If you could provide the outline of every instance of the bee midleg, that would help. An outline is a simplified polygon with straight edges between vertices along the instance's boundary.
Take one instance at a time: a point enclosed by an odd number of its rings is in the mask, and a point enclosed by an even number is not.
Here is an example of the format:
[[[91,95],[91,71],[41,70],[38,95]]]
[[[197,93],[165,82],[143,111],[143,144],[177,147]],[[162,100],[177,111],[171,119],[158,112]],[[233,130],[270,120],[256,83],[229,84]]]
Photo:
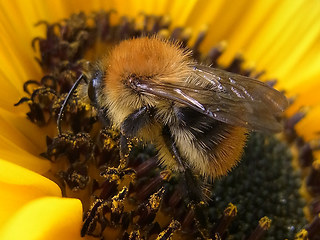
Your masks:
[[[201,187],[202,185],[198,178],[193,172],[188,163],[182,158],[178,148],[175,143],[174,139],[169,127],[167,125],[163,127],[162,132],[165,142],[168,148],[171,152],[176,160],[179,166],[178,167],[180,173],[186,186],[188,196],[190,200],[198,202],[204,199],[204,194]]]
[[[120,130],[121,134],[120,139],[120,156],[121,160],[126,161],[130,153],[132,147],[131,138],[132,138],[136,137],[139,130],[150,123],[153,119],[154,108],[146,106],[144,106],[127,116],[127,117],[121,124]]]

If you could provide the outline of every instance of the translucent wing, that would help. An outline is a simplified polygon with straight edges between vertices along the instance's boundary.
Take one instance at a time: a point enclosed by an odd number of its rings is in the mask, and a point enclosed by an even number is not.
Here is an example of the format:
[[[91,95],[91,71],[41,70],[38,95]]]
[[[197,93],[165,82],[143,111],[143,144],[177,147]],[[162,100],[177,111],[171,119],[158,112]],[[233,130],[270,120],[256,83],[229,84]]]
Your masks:
[[[159,83],[153,82],[136,83],[136,88],[147,94],[151,94],[163,98],[169,99],[191,108],[219,121],[227,123],[232,125],[245,127],[254,130],[276,132],[282,130],[281,117],[282,113],[287,106],[287,100],[284,95],[271,87],[257,80],[222,70],[200,65],[196,65],[188,78],[180,82],[171,83],[163,82]]]

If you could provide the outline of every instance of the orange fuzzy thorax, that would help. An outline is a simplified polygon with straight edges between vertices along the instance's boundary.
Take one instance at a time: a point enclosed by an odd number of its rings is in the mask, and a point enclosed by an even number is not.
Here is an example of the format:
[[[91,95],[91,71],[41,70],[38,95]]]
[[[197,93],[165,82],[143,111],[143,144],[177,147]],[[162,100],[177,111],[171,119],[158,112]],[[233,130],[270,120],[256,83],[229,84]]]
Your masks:
[[[154,77],[154,80],[173,82],[181,80],[182,77],[190,72],[189,66],[191,62],[189,57],[189,53],[180,48],[178,44],[173,44],[167,41],[161,40],[155,37],[151,38],[143,37],[145,38],[140,38],[128,40],[122,42],[114,48],[110,55],[102,62],[107,68],[107,75],[105,80],[109,90],[117,90],[121,80],[132,74],[143,77]]]

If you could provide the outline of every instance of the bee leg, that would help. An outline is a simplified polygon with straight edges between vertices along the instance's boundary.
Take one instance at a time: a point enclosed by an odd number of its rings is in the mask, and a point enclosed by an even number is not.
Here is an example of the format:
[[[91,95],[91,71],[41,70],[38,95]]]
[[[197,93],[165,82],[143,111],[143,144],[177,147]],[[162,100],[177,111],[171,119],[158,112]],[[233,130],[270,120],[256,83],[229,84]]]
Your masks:
[[[131,140],[127,137],[125,135],[121,134],[120,137],[120,169],[125,169],[127,164],[129,155],[132,148],[132,144]]]
[[[135,137],[141,128],[142,128],[147,125],[153,120],[154,108],[146,106],[144,106],[139,109],[135,111],[131,114],[122,122],[121,127],[121,133],[129,137]]]
[[[134,138],[137,134],[140,129],[147,125],[152,121],[152,117],[154,110],[154,109],[147,106],[144,106],[130,114],[126,119],[122,122],[120,130],[121,134],[120,139],[120,158],[124,166],[126,163],[131,150],[132,146],[131,138]]]
[[[191,201],[199,202],[203,200],[204,200],[205,196],[201,186],[203,185],[201,181],[199,181],[199,179],[192,171],[188,164],[181,156],[179,152],[179,150],[175,143],[174,139],[168,126],[167,125],[163,128],[162,133],[165,141],[168,148],[171,152],[173,155],[179,166],[178,167],[180,173],[182,177],[182,181],[183,181],[186,187],[187,194]]]

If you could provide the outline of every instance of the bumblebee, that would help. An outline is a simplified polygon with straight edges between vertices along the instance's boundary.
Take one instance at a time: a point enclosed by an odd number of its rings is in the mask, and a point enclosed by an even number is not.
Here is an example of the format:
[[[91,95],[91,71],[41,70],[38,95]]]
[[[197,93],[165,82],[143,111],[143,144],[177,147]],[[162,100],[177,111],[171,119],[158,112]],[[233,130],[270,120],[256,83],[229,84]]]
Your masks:
[[[180,47],[178,43],[174,43],[154,37],[144,37],[122,41],[116,46],[87,73],[83,73],[75,83],[64,102],[58,118],[58,127],[61,134],[60,123],[63,110],[73,92],[78,88],[79,95],[88,100],[97,110],[101,119],[110,121],[113,126],[120,130],[123,141],[120,141],[122,156],[126,151],[126,139],[137,137],[156,146],[161,164],[172,170],[183,173],[189,179],[196,175],[211,179],[224,175],[239,161],[246,141],[247,132],[251,130],[257,131],[276,132],[282,130],[281,116],[287,105],[287,100],[284,95],[266,84],[258,80],[200,64],[191,59],[191,52]],[[79,84],[83,79],[85,84]],[[186,183],[192,185],[192,180]]]

